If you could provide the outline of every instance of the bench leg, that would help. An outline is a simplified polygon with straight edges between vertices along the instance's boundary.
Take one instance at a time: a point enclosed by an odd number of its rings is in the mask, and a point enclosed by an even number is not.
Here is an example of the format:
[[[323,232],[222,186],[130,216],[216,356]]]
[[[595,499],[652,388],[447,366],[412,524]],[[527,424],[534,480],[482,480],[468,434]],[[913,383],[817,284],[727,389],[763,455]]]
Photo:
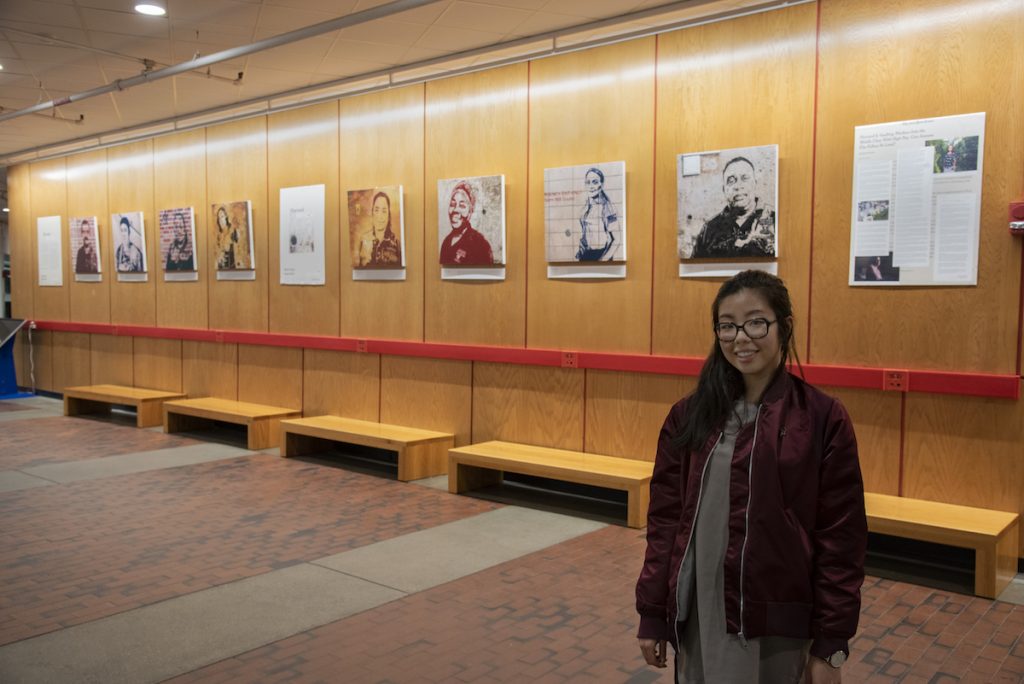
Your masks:
[[[110,414],[111,410],[111,405],[107,403],[65,396],[64,397],[64,415],[69,416],[91,414]]]
[[[632,487],[627,490],[627,526],[636,529],[643,528],[646,524],[646,520],[649,504],[649,495],[650,491],[649,484],[645,484]]]
[[[975,586],[975,594],[995,599],[1006,588],[1016,575],[1019,546],[1019,522],[1003,531],[1003,534],[992,547],[983,551],[979,549],[976,553]]]
[[[144,428],[159,426],[162,422],[162,401],[141,401],[137,408],[137,427]]]
[[[279,445],[280,418],[265,418],[263,419],[256,419],[248,425],[247,436],[247,448],[254,451],[271,448]]]
[[[503,478],[502,471],[464,465],[449,460],[448,470],[449,492],[456,494],[489,486],[500,484]]]
[[[281,439],[280,444],[282,457],[293,457],[317,453],[325,451],[329,448],[330,440],[326,440],[310,436],[287,431],[285,428],[281,427]]]
[[[448,449],[454,447],[454,438],[446,440],[441,440],[408,446],[398,451],[398,481],[405,481],[415,480],[448,473],[448,464],[447,455]]]
[[[197,430],[208,426],[208,421],[205,419],[185,414],[169,412],[165,409],[163,415],[163,425],[165,433],[172,433]]]

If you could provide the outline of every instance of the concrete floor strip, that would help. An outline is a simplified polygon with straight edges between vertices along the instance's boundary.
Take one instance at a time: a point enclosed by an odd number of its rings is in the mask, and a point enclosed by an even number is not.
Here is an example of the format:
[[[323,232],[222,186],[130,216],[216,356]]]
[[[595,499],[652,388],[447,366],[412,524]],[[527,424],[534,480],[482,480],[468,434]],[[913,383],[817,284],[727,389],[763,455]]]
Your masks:
[[[318,565],[407,592],[416,592],[468,575],[604,527],[603,523],[511,506],[499,509],[314,561]]]
[[[62,415],[59,410],[55,411],[47,408],[31,408],[24,410],[5,412],[0,412],[0,423],[42,418],[50,418]]]
[[[0,472],[0,491],[7,491],[40,485],[28,480],[10,477],[10,486],[4,487],[5,476],[13,472],[46,480],[46,484],[76,482],[183,466],[255,454],[240,448],[217,444],[200,444],[117,455],[79,461],[48,464],[23,468],[18,471]],[[19,482],[24,483],[24,487],[16,486]]]
[[[46,486],[54,484],[54,482],[22,472],[14,470],[15,471],[0,471],[0,493],[15,491],[38,487]]]
[[[58,682],[141,684],[147,682],[158,682],[252,649],[400,598],[403,593],[311,564],[302,564],[187,595],[13,644],[0,648],[0,679],[7,684]]]

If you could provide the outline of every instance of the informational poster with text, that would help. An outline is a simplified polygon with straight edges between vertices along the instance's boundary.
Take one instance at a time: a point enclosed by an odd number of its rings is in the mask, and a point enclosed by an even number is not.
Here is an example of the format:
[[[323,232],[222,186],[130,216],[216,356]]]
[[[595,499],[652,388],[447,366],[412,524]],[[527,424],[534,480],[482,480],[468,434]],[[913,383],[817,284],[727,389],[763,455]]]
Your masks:
[[[985,113],[972,114],[863,126],[855,128],[849,284],[857,286],[977,286],[978,257],[984,142]]]

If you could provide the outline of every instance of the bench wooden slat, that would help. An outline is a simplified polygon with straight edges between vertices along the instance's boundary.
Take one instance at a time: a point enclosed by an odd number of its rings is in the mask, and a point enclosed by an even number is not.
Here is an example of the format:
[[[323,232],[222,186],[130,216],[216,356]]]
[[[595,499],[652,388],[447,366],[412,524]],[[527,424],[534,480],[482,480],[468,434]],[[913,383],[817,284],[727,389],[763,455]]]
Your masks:
[[[627,491],[628,500],[627,525],[636,528],[643,527],[649,499],[649,486],[654,463],[630,459],[499,441],[491,441],[456,448],[449,450],[449,492],[458,493],[500,482],[502,471]]]
[[[136,408],[136,422],[138,427],[152,427],[160,425],[162,420],[162,405],[165,401],[184,398],[185,394],[178,392],[105,384],[99,385],[68,387],[63,390],[64,415],[68,416],[100,412],[109,412],[111,405],[130,405]]]
[[[315,453],[320,447],[318,441],[330,441],[357,444],[396,452],[398,459],[398,480],[405,481],[445,474],[447,470],[447,452],[454,444],[454,434],[327,415],[281,421],[281,456],[286,457]]]
[[[295,409],[243,402],[211,397],[164,402],[163,420],[165,433],[178,432],[202,427],[204,421],[214,420],[247,426],[247,447],[252,450],[266,449],[279,444],[279,424],[281,419],[300,416],[301,412]]]
[[[865,503],[869,530],[877,533],[975,550],[975,594],[993,599],[1006,587],[1016,574],[1019,539],[1019,515],[1012,513],[875,493],[865,493]]]

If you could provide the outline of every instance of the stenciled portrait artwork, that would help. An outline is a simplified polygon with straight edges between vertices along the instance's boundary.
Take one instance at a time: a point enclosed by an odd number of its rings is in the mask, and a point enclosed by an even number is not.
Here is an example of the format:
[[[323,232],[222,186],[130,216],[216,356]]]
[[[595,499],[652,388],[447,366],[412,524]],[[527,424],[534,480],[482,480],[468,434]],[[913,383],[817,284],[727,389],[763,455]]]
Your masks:
[[[504,175],[438,180],[438,201],[439,261],[442,266],[481,266],[504,265],[505,258]]]
[[[115,268],[118,273],[142,273],[147,271],[146,249],[144,227],[143,212],[113,213],[111,219],[111,228],[113,243],[115,247]]]
[[[215,263],[217,271],[250,270],[254,268],[251,203],[247,200],[223,203],[211,204],[211,217],[213,229]]]
[[[778,197],[778,145],[770,145],[677,155],[678,191],[678,252],[681,259],[735,260],[778,256],[778,231],[776,210]]]
[[[195,252],[195,240],[194,211],[192,207],[159,210],[158,214],[160,255],[164,270],[168,272],[194,272],[198,270]]]
[[[553,263],[626,261],[626,221],[625,162],[624,161],[544,169],[544,196],[546,251],[547,261]]]
[[[348,191],[349,240],[352,268],[358,269],[400,268],[405,266],[403,206],[403,190],[401,185]]]
[[[98,274],[102,272],[98,229],[96,217],[76,217],[69,220],[71,252],[73,259],[74,274]]]

